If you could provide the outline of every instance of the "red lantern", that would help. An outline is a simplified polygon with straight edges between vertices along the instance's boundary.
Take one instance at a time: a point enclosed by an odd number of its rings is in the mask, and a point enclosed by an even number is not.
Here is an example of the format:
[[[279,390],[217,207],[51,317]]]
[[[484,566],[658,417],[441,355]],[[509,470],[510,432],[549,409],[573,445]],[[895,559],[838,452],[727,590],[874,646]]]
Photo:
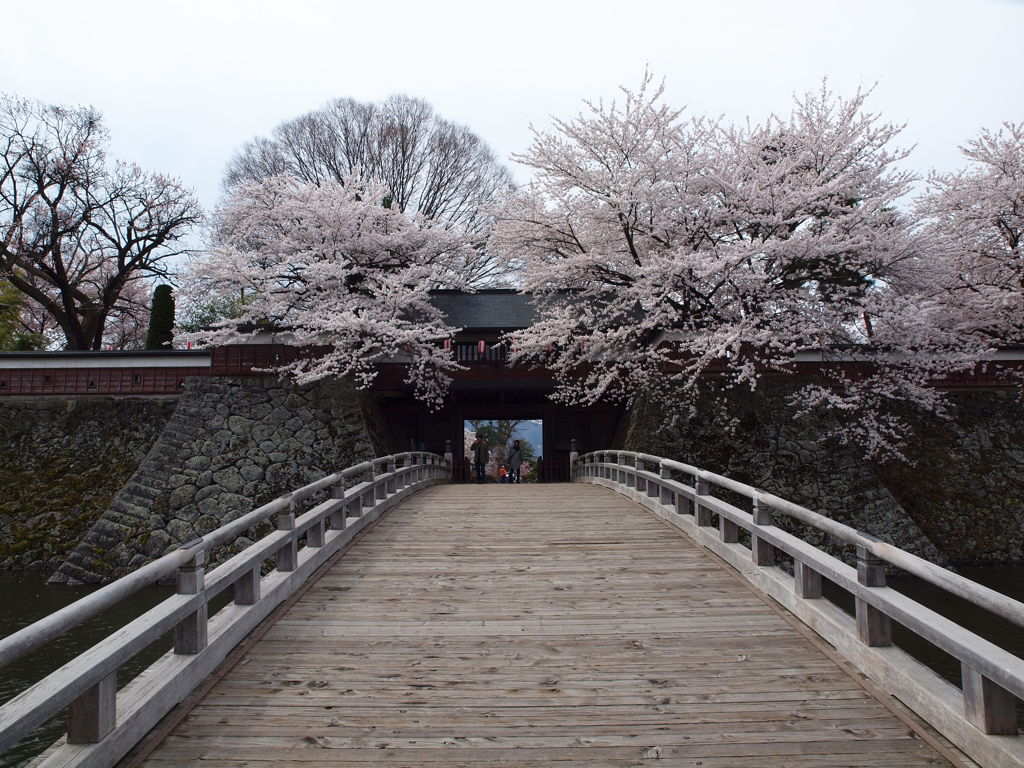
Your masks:
[[[478,353],[480,357],[484,357],[486,350],[486,342],[483,340],[479,340],[477,346]]]
[[[443,344],[444,348],[447,352],[451,350],[451,339],[449,338],[445,338]]]

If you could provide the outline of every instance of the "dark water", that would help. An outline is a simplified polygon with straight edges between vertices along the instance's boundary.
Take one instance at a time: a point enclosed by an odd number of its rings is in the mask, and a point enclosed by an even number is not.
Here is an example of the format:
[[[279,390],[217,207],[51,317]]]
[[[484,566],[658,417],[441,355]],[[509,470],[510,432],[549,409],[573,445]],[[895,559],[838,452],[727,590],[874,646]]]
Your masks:
[[[5,702],[32,684],[100,641],[173,593],[173,588],[154,586],[140,591],[127,600],[0,671],[0,703]],[[4,637],[94,591],[96,586],[46,586],[47,574],[37,571],[13,572],[0,571],[0,637]],[[66,731],[66,719],[62,714],[38,728],[16,747],[0,755],[0,768],[13,768],[25,765],[31,758],[45,750]],[[170,648],[171,638],[166,636],[118,670],[118,686],[123,686]]]
[[[36,681],[158,603],[173,591],[168,587],[150,587],[33,654],[0,672],[0,703],[6,701]],[[45,586],[45,575],[39,572],[0,572],[0,638],[93,591],[95,587]],[[896,577],[889,580],[891,586],[1020,657],[1024,657],[1024,630],[991,615],[912,577]],[[959,662],[894,623],[894,642],[955,684],[960,685]],[[0,768],[18,768],[44,750],[65,732],[65,720],[61,715],[41,727],[14,749],[0,756]],[[964,576],[1024,602],[1024,566],[1002,567],[966,568],[959,570]],[[125,684],[168,649],[171,642],[168,635],[121,669],[118,679],[119,686]],[[852,613],[853,599],[834,587],[826,590],[826,597]],[[211,614],[222,601],[211,606]]]

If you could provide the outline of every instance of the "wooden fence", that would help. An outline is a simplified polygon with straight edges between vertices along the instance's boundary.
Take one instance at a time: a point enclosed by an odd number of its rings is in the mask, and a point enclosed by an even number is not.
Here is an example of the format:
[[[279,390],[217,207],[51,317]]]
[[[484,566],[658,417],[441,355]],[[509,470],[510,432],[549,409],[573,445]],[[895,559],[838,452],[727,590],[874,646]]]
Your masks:
[[[55,750],[42,764],[50,766],[110,766],[131,749],[167,712],[211,673],[246,635],[359,532],[390,507],[424,487],[450,479],[450,461],[435,454],[414,451],[371,460],[320,479],[264,505],[0,641],[0,669],[31,652],[141,589],[168,577],[175,577],[178,592],[0,707],[0,752],[10,748],[37,726],[66,708],[68,715],[67,744]],[[118,692],[116,680],[118,668],[172,629],[175,647]],[[277,528],[205,574],[208,553],[231,544],[260,524],[273,519]],[[208,618],[209,600],[232,587],[234,602]],[[329,491],[329,497],[303,512],[302,508]]]
[[[886,585],[887,563],[1024,628],[1024,604],[861,532],[761,490],[693,466],[655,456],[627,451],[597,451],[573,458],[573,480],[600,484],[639,502],[735,567],[747,580],[800,618],[860,669],[984,766],[1024,766],[1024,745],[1018,735],[1016,701],[1024,698],[1024,661],[1014,655]],[[891,625],[894,620],[960,661],[963,688],[956,687],[892,644]],[[777,514],[820,531],[856,551],[856,568],[772,524]],[[821,597],[824,577],[854,596],[855,618]],[[750,502],[750,512],[713,495],[714,488]],[[776,564],[780,553],[792,559],[792,575]],[[749,545],[741,543],[740,530],[749,532]]]

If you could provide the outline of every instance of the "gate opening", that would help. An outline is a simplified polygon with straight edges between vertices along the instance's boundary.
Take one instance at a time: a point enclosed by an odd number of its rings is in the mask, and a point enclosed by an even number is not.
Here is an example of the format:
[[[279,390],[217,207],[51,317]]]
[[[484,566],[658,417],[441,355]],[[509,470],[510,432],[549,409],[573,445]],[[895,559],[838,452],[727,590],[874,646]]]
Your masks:
[[[465,419],[463,423],[463,449],[462,454],[467,465],[467,479],[474,479],[472,444],[476,435],[481,434],[487,447],[487,460],[484,471],[487,482],[509,483],[514,482],[537,482],[542,478],[545,461],[543,457],[544,439],[543,418],[505,419],[486,419]],[[521,459],[515,467],[512,462],[513,443],[518,440]]]

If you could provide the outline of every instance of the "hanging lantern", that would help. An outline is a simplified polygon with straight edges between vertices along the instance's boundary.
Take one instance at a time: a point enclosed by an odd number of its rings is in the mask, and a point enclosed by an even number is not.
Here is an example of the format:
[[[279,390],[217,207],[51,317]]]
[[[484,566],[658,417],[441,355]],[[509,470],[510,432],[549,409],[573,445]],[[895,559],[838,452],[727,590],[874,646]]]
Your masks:
[[[477,344],[477,350],[480,357],[483,358],[486,352],[486,342],[483,340],[479,340]]]
[[[444,338],[443,346],[446,351],[450,351],[451,349],[452,343],[450,338],[446,338],[445,340]]]

